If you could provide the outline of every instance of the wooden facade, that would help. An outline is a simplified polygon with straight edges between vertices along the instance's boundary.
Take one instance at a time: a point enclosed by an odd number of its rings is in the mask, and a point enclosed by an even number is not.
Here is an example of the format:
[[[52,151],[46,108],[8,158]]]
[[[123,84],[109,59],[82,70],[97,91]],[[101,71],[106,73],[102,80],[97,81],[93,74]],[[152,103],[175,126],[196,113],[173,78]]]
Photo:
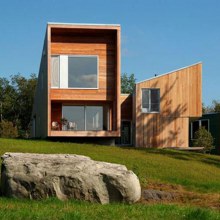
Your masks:
[[[132,114],[133,106],[132,108],[133,104],[132,95],[128,94],[121,94],[120,100],[121,106],[121,120],[133,121],[132,120]]]
[[[38,128],[40,118],[44,115],[41,128],[36,130],[32,136],[41,137],[63,137],[67,136],[72,137],[80,137],[84,136],[97,137],[116,137],[120,136],[120,120],[121,116],[120,105],[120,25],[91,25],[63,24],[49,23],[47,26],[44,49],[42,55],[42,60],[39,73],[37,91],[36,91],[34,108],[32,117],[36,117],[37,125]],[[87,89],[51,88],[51,58],[53,55],[82,56],[88,55],[98,57],[98,85],[96,89]],[[59,122],[62,117],[62,104],[75,105],[86,105],[108,106],[109,112],[109,129],[104,131],[70,131],[52,130],[51,125],[53,121]],[[42,99],[46,99],[43,103],[38,101]],[[43,111],[38,111],[40,107]]]
[[[150,79],[136,84],[134,109],[135,137],[135,146],[140,147],[189,147],[189,119],[199,117],[202,115],[201,77],[202,65],[203,64],[199,63],[173,72]],[[160,89],[160,111],[157,113],[146,113],[142,112],[142,88],[156,88]]]

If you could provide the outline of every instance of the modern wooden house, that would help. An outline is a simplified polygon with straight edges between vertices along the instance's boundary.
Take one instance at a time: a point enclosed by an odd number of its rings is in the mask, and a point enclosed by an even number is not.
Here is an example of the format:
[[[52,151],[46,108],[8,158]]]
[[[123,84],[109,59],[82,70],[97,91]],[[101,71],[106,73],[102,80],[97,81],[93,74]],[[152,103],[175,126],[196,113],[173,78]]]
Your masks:
[[[120,25],[106,25],[68,24],[48,23],[45,38],[39,73],[38,82],[33,110],[32,133],[32,137],[87,137],[114,138],[120,136],[121,117],[120,104]]]
[[[80,138],[82,139],[89,138],[95,141],[98,139],[104,142],[114,143],[116,138],[118,144],[127,145],[132,145],[138,147],[188,147],[189,139],[189,125],[190,121],[202,115],[201,89],[201,63],[177,70],[136,84],[135,90],[132,95],[120,94],[120,25],[110,25],[66,24],[48,23],[46,33],[41,61],[37,87],[32,117],[32,136],[42,138],[63,138],[70,137],[75,139]]]

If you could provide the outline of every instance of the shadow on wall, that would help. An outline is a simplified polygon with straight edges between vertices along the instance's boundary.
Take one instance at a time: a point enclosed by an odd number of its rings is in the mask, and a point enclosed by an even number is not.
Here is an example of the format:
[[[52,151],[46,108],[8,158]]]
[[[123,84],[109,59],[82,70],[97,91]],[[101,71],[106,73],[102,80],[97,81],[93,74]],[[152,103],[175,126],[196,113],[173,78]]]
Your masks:
[[[178,118],[187,112],[187,103],[179,104],[173,107],[175,101],[170,98],[172,93],[176,93],[175,88],[178,78],[178,75],[174,82],[170,85],[167,83],[162,91],[162,95],[160,98],[160,103],[161,109],[160,113],[153,114],[141,113],[141,101],[137,107],[140,114],[137,114],[137,120],[136,118],[137,125],[138,139],[142,139],[137,141],[137,147],[148,147],[146,148],[156,147],[160,148],[167,147],[172,147],[183,146],[186,141],[183,136],[184,132],[183,123],[184,118]],[[151,84],[150,88],[160,88],[157,81],[156,83]],[[175,95],[178,100],[178,94],[175,94]]]

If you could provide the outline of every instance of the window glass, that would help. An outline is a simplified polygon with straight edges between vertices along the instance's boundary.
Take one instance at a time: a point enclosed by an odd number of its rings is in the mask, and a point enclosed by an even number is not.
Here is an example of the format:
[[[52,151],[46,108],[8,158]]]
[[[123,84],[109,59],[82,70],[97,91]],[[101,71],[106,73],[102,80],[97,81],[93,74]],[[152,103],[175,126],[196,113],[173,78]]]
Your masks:
[[[209,130],[208,122],[210,121],[207,120],[201,120],[201,127],[204,127],[208,132]]]
[[[192,124],[192,139],[196,138],[195,137],[195,132],[198,131],[200,126],[199,125],[199,121],[194,121]]]
[[[62,126],[62,130],[78,130],[82,131],[89,130],[87,131],[98,130],[106,130],[108,129],[103,127],[103,107],[101,106],[63,106],[62,109],[63,121],[65,121]]]
[[[67,124],[66,122],[67,129],[70,128],[73,130],[85,130],[85,111],[84,106],[63,106],[62,110],[63,112],[63,118],[67,119]]]
[[[86,106],[86,130],[103,130],[103,107],[99,106]]]
[[[143,89],[142,92],[142,108],[145,109],[149,109],[149,104],[150,98],[149,100],[150,95],[149,91],[151,90],[147,89]]]
[[[159,89],[152,89],[150,90],[151,94],[151,111],[155,112],[159,112],[160,108],[159,110],[160,105],[159,107],[160,97],[160,93]]]
[[[208,132],[209,130],[209,120],[205,119],[203,119],[201,120],[194,121],[190,124],[192,124],[191,128],[192,130],[191,135],[191,139],[195,139],[195,132],[197,131],[202,127],[204,127]]]
[[[82,57],[84,56],[80,57],[69,56],[68,59],[68,87],[71,88],[97,88],[97,78],[98,73],[97,66],[97,58],[96,56],[86,57],[88,56]]]
[[[159,112],[160,110],[160,89],[144,89],[146,88],[142,89],[142,112],[150,113],[151,112]]]
[[[53,87],[58,88],[59,86],[59,56],[52,56],[51,59],[51,87]]]

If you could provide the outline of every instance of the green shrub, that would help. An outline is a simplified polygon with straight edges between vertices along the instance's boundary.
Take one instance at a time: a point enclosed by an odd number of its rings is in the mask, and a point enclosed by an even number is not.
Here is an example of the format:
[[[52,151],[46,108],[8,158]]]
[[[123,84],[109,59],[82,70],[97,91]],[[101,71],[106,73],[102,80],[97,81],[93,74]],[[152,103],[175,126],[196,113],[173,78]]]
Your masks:
[[[13,125],[13,123],[9,121],[3,120],[4,121],[0,122],[0,137],[5,138],[14,138],[18,137],[18,132],[17,127]]]
[[[203,127],[202,127],[197,131],[195,133],[195,140],[193,142],[193,146],[198,147],[204,147],[204,152],[210,152],[213,148],[213,144],[214,140],[210,132],[209,132]]]

